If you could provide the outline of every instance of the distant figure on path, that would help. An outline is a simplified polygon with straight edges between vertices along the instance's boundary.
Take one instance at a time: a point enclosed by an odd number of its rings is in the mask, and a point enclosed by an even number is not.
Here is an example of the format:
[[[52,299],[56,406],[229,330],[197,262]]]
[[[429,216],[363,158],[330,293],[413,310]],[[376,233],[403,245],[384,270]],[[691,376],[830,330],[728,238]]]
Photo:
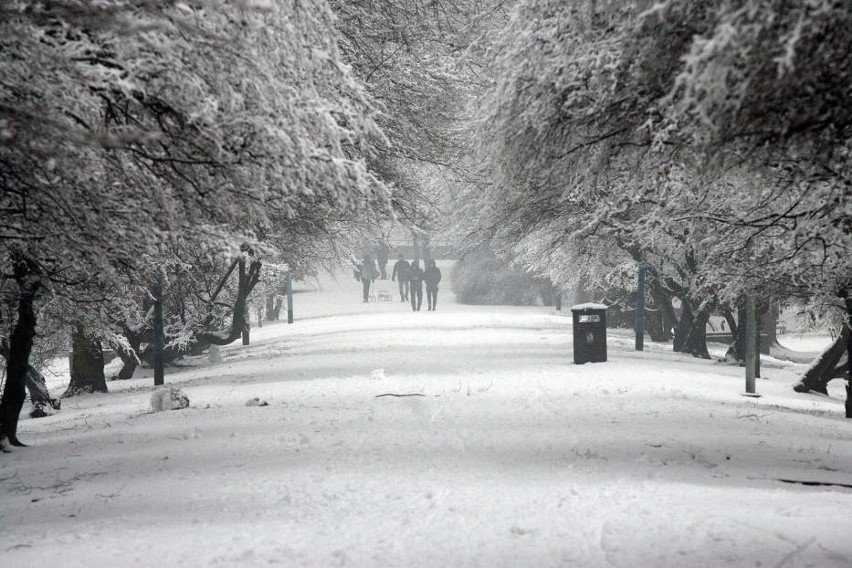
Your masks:
[[[404,258],[402,254],[399,254],[399,259],[394,265],[392,273],[392,281],[397,280],[399,284],[399,290],[401,302],[407,301],[409,297],[409,275],[411,267],[409,263]]]
[[[363,302],[368,302],[369,300],[370,287],[372,282],[378,277],[378,272],[375,263],[369,254],[367,254],[362,261],[360,275],[363,288]]]
[[[426,290],[428,309],[430,311],[435,311],[437,303],[438,285],[441,280],[442,276],[440,269],[437,268],[435,260],[431,259],[427,263],[427,267],[425,271],[424,278],[426,285]]]
[[[380,276],[382,280],[387,280],[386,268],[389,257],[390,250],[386,242],[381,241],[377,249],[377,258],[380,271]]]
[[[411,303],[413,311],[419,311],[422,303],[423,291],[422,287],[424,275],[423,271],[419,266],[419,261],[415,259],[412,263],[410,273],[409,271],[410,293]]]

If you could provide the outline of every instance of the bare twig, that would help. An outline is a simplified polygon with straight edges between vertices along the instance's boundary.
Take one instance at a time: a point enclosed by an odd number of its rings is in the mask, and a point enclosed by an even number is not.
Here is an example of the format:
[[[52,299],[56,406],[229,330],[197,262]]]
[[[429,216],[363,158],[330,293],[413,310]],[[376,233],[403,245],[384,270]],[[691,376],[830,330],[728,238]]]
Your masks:
[[[415,397],[413,396],[425,397],[425,394],[419,393],[406,393],[402,394],[392,393],[386,393],[380,394],[375,396],[375,398],[391,396],[394,397]]]

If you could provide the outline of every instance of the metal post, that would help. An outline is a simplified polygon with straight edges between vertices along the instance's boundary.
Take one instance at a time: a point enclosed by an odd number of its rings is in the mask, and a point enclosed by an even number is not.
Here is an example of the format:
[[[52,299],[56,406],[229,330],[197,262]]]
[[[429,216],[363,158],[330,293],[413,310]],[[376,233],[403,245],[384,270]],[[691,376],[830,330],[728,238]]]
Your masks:
[[[636,302],[635,329],[635,350],[639,351],[643,351],[644,345],[645,321],[645,281],[646,267],[640,263],[638,267],[638,284]]]
[[[848,288],[844,290],[843,296],[847,313],[847,324],[851,330],[847,342],[847,375],[846,394],[847,398],[845,404],[846,418],[852,418],[852,288]]]
[[[158,268],[156,281],[154,287],[154,319],[153,323],[154,345],[154,385],[159,386],[164,384],[164,359],[163,355],[165,342],[163,315],[163,303],[162,299],[163,291],[163,283],[162,273]]]
[[[752,395],[756,394],[755,384],[756,364],[755,360],[756,354],[756,315],[754,295],[750,293],[746,295],[745,318],[745,354],[746,376],[746,385],[745,389],[747,395]]]
[[[292,278],[288,273],[287,280],[287,314],[288,324],[294,323],[293,306],[293,301]]]
[[[760,307],[755,304],[754,311],[754,317],[755,323],[754,327],[755,347],[755,361],[754,365],[755,369],[755,378],[761,378],[761,334],[762,326],[761,319],[762,319]]]
[[[242,341],[242,345],[246,346],[250,344],[250,310],[249,305],[247,301],[243,311],[243,329],[241,333]]]

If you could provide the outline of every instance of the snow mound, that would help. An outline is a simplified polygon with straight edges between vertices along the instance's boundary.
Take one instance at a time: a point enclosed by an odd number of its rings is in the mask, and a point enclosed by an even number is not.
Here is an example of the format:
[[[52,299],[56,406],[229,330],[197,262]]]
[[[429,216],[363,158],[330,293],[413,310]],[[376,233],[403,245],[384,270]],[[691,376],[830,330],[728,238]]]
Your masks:
[[[166,387],[155,390],[152,394],[151,399],[151,408],[153,412],[186,408],[189,406],[189,398],[182,390],[171,387]]]

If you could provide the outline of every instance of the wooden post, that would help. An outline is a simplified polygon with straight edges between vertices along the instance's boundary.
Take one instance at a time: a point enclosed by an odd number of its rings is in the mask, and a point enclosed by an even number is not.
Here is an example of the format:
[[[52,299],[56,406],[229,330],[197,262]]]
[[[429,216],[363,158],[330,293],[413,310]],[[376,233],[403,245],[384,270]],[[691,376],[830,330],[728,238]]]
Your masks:
[[[636,301],[635,328],[635,351],[643,351],[644,345],[645,321],[645,277],[646,267],[640,263],[638,267],[638,283]]]
[[[293,303],[292,277],[288,274],[286,283],[287,287],[287,316],[288,324],[294,323]]]
[[[164,364],[163,355],[165,342],[163,314],[163,303],[162,299],[163,291],[163,283],[162,272],[158,269],[156,281],[154,287],[154,319],[153,324],[154,346],[154,386],[164,385]]]
[[[745,310],[745,350],[746,382],[745,391],[746,395],[756,395],[755,382],[755,376],[756,366],[755,362],[756,352],[756,317],[754,295],[750,293],[746,295]]]

